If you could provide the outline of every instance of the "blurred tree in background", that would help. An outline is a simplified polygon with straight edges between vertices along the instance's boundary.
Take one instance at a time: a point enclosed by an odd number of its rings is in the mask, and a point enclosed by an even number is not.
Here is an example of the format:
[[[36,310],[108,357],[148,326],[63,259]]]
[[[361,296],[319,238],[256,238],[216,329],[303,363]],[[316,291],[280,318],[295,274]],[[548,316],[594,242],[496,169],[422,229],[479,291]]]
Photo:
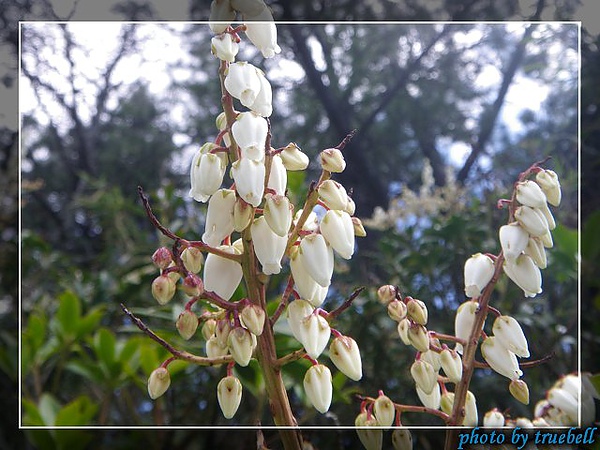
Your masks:
[[[400,342],[395,328],[373,293],[380,284],[396,283],[403,292],[429,304],[431,328],[453,332],[453,312],[462,299],[462,266],[472,252],[498,250],[497,231],[507,214],[495,208],[496,199],[509,195],[515,177],[532,163],[551,154],[550,166],[560,174],[564,199],[555,215],[559,226],[544,279],[544,294],[526,302],[514,284],[502,282],[492,303],[524,324],[534,358],[556,353],[552,363],[525,371],[534,404],[559,375],[577,368],[577,124],[577,26],[566,24],[476,25],[462,24],[280,25],[281,56],[268,61],[250,54],[272,78],[276,108],[272,120],[276,147],[295,141],[311,158],[355,128],[359,131],[345,152],[348,168],[340,180],[353,189],[358,215],[372,225],[367,239],[358,242],[357,255],[335,278],[328,303],[336,304],[358,285],[369,286],[350,314],[342,315],[339,330],[351,330],[362,351],[365,376],[361,383],[334,378],[334,407],[326,417],[315,413],[302,396],[303,361],[290,365],[286,374],[294,410],[306,425],[352,425],[359,408],[353,393],[375,394],[381,388],[396,401],[419,404],[408,371],[413,353]],[[149,258],[162,239],[146,220],[135,190],[139,184],[149,193],[159,219],[180,234],[197,239],[202,231],[205,209],[187,198],[190,152],[216,135],[214,120],[220,108],[215,59],[206,49],[210,34],[207,26],[122,25],[104,33],[116,42],[110,55],[91,53],[80,29],[68,24],[28,24],[22,28],[22,81],[38,102],[22,116],[22,353],[23,425],[122,425],[271,424],[257,368],[239,370],[245,389],[241,408],[233,421],[224,420],[215,402],[215,387],[223,370],[172,364],[172,387],[164,397],[153,403],[146,394],[146,378],[167,354],[128,322],[118,306],[122,301],[164,338],[195,353],[203,352],[203,340],[182,341],[173,326],[184,300],[160,308],[150,295],[150,283],[155,274]],[[275,19],[331,20],[392,18],[405,20],[514,18],[538,20],[549,7],[542,1],[528,10],[515,1],[500,4],[476,0],[457,7],[456,2],[443,2],[434,10],[407,2],[272,2]],[[133,442],[155,448],[213,448],[226,441],[231,449],[255,446],[256,434],[181,430],[104,434],[94,441],[92,431],[71,432],[29,431],[27,445],[6,434],[3,445],[42,448],[129,448]],[[15,235],[2,231],[3,322],[1,368],[12,380],[6,392],[17,384],[16,290]],[[590,64],[582,73],[583,158],[584,181],[598,166],[597,98],[598,42],[585,34],[581,57]],[[181,43],[185,53],[165,71],[172,78],[166,92],[156,94],[148,85],[154,75],[142,72],[145,43],[155,32]],[[515,408],[499,375],[484,372],[474,383],[481,415],[492,406]],[[598,205],[583,203],[584,261],[597,261]],[[3,133],[2,173],[15,174],[16,161],[15,134]],[[584,364],[598,344],[594,315],[585,315],[582,348]],[[122,4],[118,14],[131,19],[157,18],[150,5]],[[3,198],[3,230],[17,230],[15,197]],[[49,3],[23,2],[20,9],[54,19]],[[290,181],[290,189],[300,197],[317,171]],[[526,90],[545,93],[525,109],[514,109]],[[203,20],[208,17],[207,2],[191,2],[190,17]],[[576,3],[563,1],[554,18],[570,19]],[[440,425],[436,421],[406,415],[406,423]],[[17,189],[17,177],[1,177],[8,193]],[[598,285],[584,285],[583,295],[597,300]],[[421,443],[435,446],[435,436],[418,435]],[[274,300],[284,276],[272,281]],[[16,48],[15,30],[3,37]],[[330,436],[344,449],[345,436]],[[584,202],[597,191],[582,189]],[[270,431],[265,431],[268,444],[277,448]],[[514,415],[527,414],[530,408],[512,409]],[[293,345],[283,335],[281,345]]]

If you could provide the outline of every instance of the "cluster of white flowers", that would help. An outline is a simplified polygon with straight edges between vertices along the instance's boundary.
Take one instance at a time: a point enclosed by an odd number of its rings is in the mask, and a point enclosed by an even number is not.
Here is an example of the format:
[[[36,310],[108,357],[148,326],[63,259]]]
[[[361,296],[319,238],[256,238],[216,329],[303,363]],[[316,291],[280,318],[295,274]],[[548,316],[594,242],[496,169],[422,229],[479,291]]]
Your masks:
[[[224,91],[230,98],[224,102],[224,111],[216,118],[217,140],[203,144],[194,156],[191,167],[189,196],[199,202],[208,203],[202,245],[190,245],[180,255],[187,274],[182,284],[188,296],[202,298],[215,294],[224,307],[203,314],[202,334],[206,342],[205,349],[208,358],[223,358],[230,354],[237,365],[244,367],[249,364],[268,319],[264,310],[247,299],[237,302],[233,312],[222,302],[229,302],[244,277],[242,257],[257,258],[263,275],[280,274],[285,256],[289,257],[293,291],[287,310],[287,319],[291,332],[302,345],[313,364],[305,374],[304,385],[307,398],[321,414],[328,411],[332,397],[332,377],[330,369],[317,361],[331,340],[328,357],[338,369],[354,381],[363,377],[360,353],[355,340],[330,327],[327,312],[320,307],[327,296],[334,269],[334,253],[347,260],[353,256],[356,237],[366,234],[359,219],[353,217],[355,204],[342,185],[331,179],[331,175],[343,171],[347,165],[339,148],[329,148],[318,154],[323,174],[304,207],[294,214],[294,208],[287,196],[287,172],[307,169],[309,159],[294,142],[278,149],[272,149],[269,119],[272,113],[272,88],[263,71],[248,62],[237,60],[241,30],[267,59],[280,52],[277,42],[277,31],[270,12],[262,0],[212,0],[210,27],[215,34],[211,42],[212,53],[220,60]],[[181,270],[176,267],[176,257],[164,246],[155,253],[154,262],[162,271],[153,284],[153,294],[161,305],[173,299]],[[219,404],[226,419],[233,417],[241,401],[242,385],[229,369],[216,390]],[[176,323],[181,336],[190,340],[198,326],[198,317],[186,306]],[[167,390],[168,372],[165,363],[150,376],[148,388],[153,399]],[[238,12],[242,14],[244,23],[235,29],[231,24]],[[234,184],[223,187],[227,167]],[[320,220],[312,209],[318,205],[326,210]],[[202,250],[209,250],[205,262]],[[202,278],[197,274],[204,266]]]

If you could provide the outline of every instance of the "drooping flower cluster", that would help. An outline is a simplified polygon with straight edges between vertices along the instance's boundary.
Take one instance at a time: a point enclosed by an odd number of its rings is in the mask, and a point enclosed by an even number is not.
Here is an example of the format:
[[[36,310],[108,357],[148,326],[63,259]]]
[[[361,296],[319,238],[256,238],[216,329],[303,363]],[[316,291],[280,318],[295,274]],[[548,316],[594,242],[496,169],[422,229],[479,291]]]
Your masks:
[[[356,205],[343,186],[330,177],[347,167],[342,152],[347,140],[320,153],[321,177],[297,212],[287,196],[287,172],[307,169],[309,159],[294,142],[280,148],[271,147],[270,117],[273,111],[271,85],[262,70],[246,61],[236,61],[242,31],[266,59],[280,52],[277,42],[277,31],[270,12],[262,0],[212,0],[210,26],[215,35],[211,41],[211,51],[220,61],[220,74],[223,90],[223,111],[216,117],[217,139],[202,145],[193,157],[190,172],[190,198],[207,205],[204,228],[200,241],[177,240],[172,251],[164,246],[156,251],[152,259],[161,272],[152,285],[153,295],[162,306],[174,298],[179,280],[183,291],[191,298],[175,324],[183,339],[192,339],[200,325],[205,344],[206,357],[221,364],[228,363],[227,374],[217,386],[217,398],[224,416],[229,419],[235,415],[242,399],[242,385],[232,371],[234,363],[245,368],[254,356],[265,327],[270,327],[285,312],[291,333],[303,347],[303,354],[313,363],[304,376],[304,386],[307,398],[321,414],[328,411],[332,397],[332,373],[326,365],[317,361],[329,344],[329,358],[340,371],[353,380],[362,378],[362,365],[357,342],[329,326],[335,316],[321,308],[330,287],[334,269],[334,254],[349,260],[354,252],[356,238],[366,234],[359,219],[353,216]],[[264,282],[264,276],[280,274],[288,257],[290,262],[290,279],[279,308],[272,317],[267,317],[264,295],[251,287]],[[170,381],[166,362],[150,376],[148,388],[151,398],[157,398],[167,390]],[[198,317],[191,308],[199,299],[213,304]],[[248,297],[233,301],[240,284],[243,279]],[[238,12],[243,16],[243,25],[235,27],[231,24]],[[320,219],[316,216],[315,208],[326,210]]]

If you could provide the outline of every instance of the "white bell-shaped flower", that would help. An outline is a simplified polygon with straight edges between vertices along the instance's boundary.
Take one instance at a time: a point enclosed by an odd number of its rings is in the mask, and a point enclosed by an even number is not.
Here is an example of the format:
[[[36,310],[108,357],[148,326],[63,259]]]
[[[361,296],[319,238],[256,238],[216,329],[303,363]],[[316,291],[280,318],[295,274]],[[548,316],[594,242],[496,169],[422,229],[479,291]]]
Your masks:
[[[325,299],[328,291],[328,287],[324,287],[318,284],[310,275],[300,260],[298,255],[298,251],[292,253],[290,260],[290,266],[296,289],[300,296],[308,301],[315,307],[319,307]]]
[[[465,402],[465,416],[463,421],[463,425],[467,427],[476,427],[478,423],[478,414],[475,395],[471,391],[467,391]]]
[[[542,236],[550,231],[548,221],[540,209],[527,206],[521,206],[515,210],[515,218],[520,224],[531,236],[538,237]]]
[[[290,171],[298,171],[306,169],[309,163],[309,159],[307,155],[301,151],[299,147],[294,143],[290,143],[281,151],[280,155],[284,164],[285,168]]]
[[[189,196],[200,202],[206,202],[212,194],[218,190],[222,183],[226,167],[221,157],[218,155],[207,152],[208,149],[216,147],[215,144],[210,146],[204,146],[195,154],[191,164],[190,175],[190,180],[191,188],[189,192]]]
[[[408,328],[407,335],[411,345],[416,348],[420,352],[425,352],[429,350],[430,341],[428,332],[426,328],[422,325],[414,324]]]
[[[559,409],[563,412],[575,423],[578,419],[578,415],[579,405],[576,397],[575,397],[565,389],[556,387],[554,387],[548,391],[547,398],[548,402],[554,407]]]
[[[411,345],[411,342],[409,338],[408,331],[410,327],[410,321],[408,318],[404,318],[398,322],[397,330],[400,337],[402,341],[406,346]]]
[[[230,33],[225,33],[213,37],[211,40],[211,50],[214,55],[221,60],[233,63],[237,54],[239,50],[239,46]]]
[[[219,405],[225,418],[230,419],[234,416],[238,409],[241,402],[242,394],[242,385],[239,379],[233,376],[226,376],[220,380],[217,386],[217,396]]]
[[[561,188],[559,180],[557,175],[554,171],[550,170],[542,170],[536,174],[536,182],[538,183],[545,194],[549,203],[554,206],[559,206],[561,199]]]
[[[543,215],[547,221],[549,230],[554,230],[556,227],[556,223],[554,218],[546,202],[539,208],[539,210]]]
[[[344,187],[339,183],[330,179],[322,182],[318,189],[319,198],[328,208],[336,210],[345,210],[348,202],[348,196]]]
[[[234,9],[232,7],[229,0],[212,0],[211,5],[209,19],[209,26],[212,32],[216,34],[223,33],[235,18],[236,14]]]
[[[527,246],[524,251],[526,255],[530,256],[536,265],[541,269],[545,269],[547,266],[547,257],[545,249],[543,244],[540,238],[530,237]]]
[[[495,371],[511,380],[517,380],[522,376],[523,372],[520,370],[517,359],[515,354],[509,350],[495,337],[492,336],[485,339],[481,345],[481,351],[484,358],[491,368]]]
[[[553,246],[553,241],[551,233],[548,231],[543,235],[539,237],[540,240],[545,248],[552,248]]]
[[[292,223],[293,207],[288,198],[282,195],[275,195],[267,194],[265,197],[264,216],[270,228],[279,236],[287,236]]]
[[[241,150],[241,157],[259,161],[263,160],[265,153],[265,146],[268,130],[268,126],[267,122],[264,118],[257,115],[252,112],[242,112],[237,117],[231,128],[233,137]]]
[[[229,300],[237,288],[243,276],[241,264],[235,261],[230,260],[214,254],[208,254],[204,267],[204,287],[205,291],[212,291],[224,299]],[[232,246],[223,245],[216,248],[232,254],[241,254]]]
[[[304,299],[296,299],[287,305],[287,317],[288,325],[294,337],[301,343],[304,341],[304,331],[305,329],[302,325],[303,320],[310,315],[311,315],[314,310],[314,306]]]
[[[503,427],[505,423],[505,417],[498,409],[494,408],[495,409],[489,411],[484,415],[483,422],[483,427],[498,428]]]
[[[533,297],[542,292],[542,279],[540,269],[535,264],[530,256],[523,254],[513,261],[505,260],[503,267],[505,274],[523,290],[526,297]]]
[[[384,427],[388,428],[392,426],[394,422],[396,410],[394,404],[390,398],[385,395],[380,394],[375,401],[373,405],[373,412],[377,420],[378,425]]]
[[[302,340],[300,341],[303,345],[307,353],[311,358],[316,359],[318,358],[326,347],[331,334],[331,329],[326,319],[320,315],[315,313],[312,313],[303,319],[300,325],[301,329],[300,334]]]
[[[433,350],[429,350],[421,353],[421,360],[425,361],[432,365],[435,371],[438,372],[441,367],[441,363],[440,354]],[[437,347],[442,346],[438,342],[434,342]],[[431,340],[434,341],[434,339]]]
[[[240,318],[244,325],[250,332],[256,336],[260,336],[263,332],[266,316],[265,311],[258,305],[251,304],[246,306],[241,310],[240,314]]]
[[[494,272],[494,264],[492,260],[489,256],[479,253],[473,255],[465,262],[464,269],[465,292],[467,297],[472,298],[479,297],[486,286],[492,279]]]
[[[356,431],[362,444],[366,450],[381,450],[383,441],[383,429],[374,427],[380,427],[379,423],[374,415],[368,416],[367,411],[361,413],[356,417],[355,422]]]
[[[447,414],[452,414],[454,400],[455,398],[455,393],[446,391],[445,393],[441,395],[440,404],[440,409]]]
[[[262,216],[254,220],[250,230],[255,252],[257,257],[261,264],[263,273],[267,275],[278,274],[281,269],[281,263],[285,250],[288,238],[280,236],[273,232],[267,223],[265,217]]]
[[[329,356],[331,360],[339,370],[352,380],[357,381],[362,378],[362,363],[359,349],[355,340],[348,336],[337,336],[332,342],[329,349]]]
[[[281,48],[277,45],[277,29],[270,11],[266,6],[258,15],[244,16],[246,29],[245,32],[250,40],[261,52],[265,58],[270,58],[281,52]]]
[[[500,343],[519,357],[528,358],[530,354],[528,347],[528,343],[523,331],[517,320],[510,316],[503,315],[496,318],[494,322],[492,330],[494,335]]]
[[[287,172],[280,156],[275,154],[272,159],[271,167],[267,187],[273,190],[278,195],[285,196],[287,185]]]
[[[305,392],[311,404],[320,412],[324,414],[328,411],[331,403],[333,390],[331,373],[328,367],[322,364],[317,364],[311,366],[306,373],[303,382]]]
[[[476,313],[479,307],[478,303],[474,301],[468,301],[461,304],[457,310],[455,318],[455,336],[463,340],[468,341],[471,332],[476,318]],[[463,350],[463,345],[457,342],[455,349],[458,353],[462,354]]]
[[[314,211],[311,211],[307,217],[301,229],[304,231],[312,232],[316,232],[319,227],[319,222],[318,217]],[[295,214],[293,222],[295,227],[303,213],[303,209],[299,209]]]
[[[414,322],[421,325],[426,325],[428,318],[428,310],[424,302],[417,299],[410,298],[406,304],[406,308],[407,316]]]
[[[410,371],[413,378],[417,386],[419,386],[425,393],[430,394],[437,383],[437,373],[431,364],[420,359],[415,361],[411,366]]]
[[[506,259],[514,260],[523,252],[527,246],[529,239],[529,235],[526,230],[519,225],[517,221],[499,228],[499,238],[503,253]]]
[[[343,210],[345,211],[350,215],[352,216],[354,213],[355,215],[356,205],[352,197],[348,196],[347,200],[347,204],[345,209]]]
[[[251,223],[254,217],[254,211],[253,207],[242,199],[237,197],[233,212],[234,230],[238,232],[241,232],[247,228]]]
[[[333,273],[334,261],[333,250],[322,235],[314,233],[306,236],[300,241],[299,256],[300,260],[306,270],[315,281],[322,287],[329,287]]]
[[[205,348],[206,354],[208,358],[218,358],[227,355],[229,351],[228,347],[220,344],[216,336],[212,336],[205,342]]]
[[[225,237],[230,235],[234,230],[234,222],[233,213],[236,200],[235,191],[228,189],[220,189],[212,195],[209,201],[208,206],[205,225],[205,230],[202,236],[202,241],[212,247],[218,246]]]
[[[536,208],[540,208],[545,205],[547,201],[546,196],[540,187],[536,182],[529,180],[525,180],[517,183],[516,188],[516,198],[518,202],[524,205]]]
[[[436,384],[430,393],[427,393],[421,389],[417,384],[416,387],[416,391],[419,399],[424,406],[433,409],[439,409],[441,400],[441,390],[440,385],[436,383]]]
[[[328,210],[325,214],[320,223],[320,229],[321,233],[334,250],[344,259],[349,259],[353,256],[355,240],[354,233],[354,227],[350,215],[344,211],[336,210]]]
[[[256,208],[261,203],[264,191],[265,166],[263,162],[252,160],[248,158],[241,158],[233,163],[231,169],[231,175],[235,182],[235,188],[242,199]]]
[[[451,381],[455,383],[459,383],[462,377],[463,367],[461,358],[458,352],[445,348],[439,355],[440,364],[443,369],[445,374]]]
[[[244,61],[234,63],[229,66],[224,82],[225,87],[231,96],[239,100],[244,106],[249,107],[254,103],[262,87],[259,73],[256,67]]]
[[[342,153],[339,149],[335,148],[330,148],[322,151],[319,155],[319,160],[322,168],[327,171],[334,173],[342,173],[346,166],[346,163]]]
[[[252,354],[254,348],[252,336],[250,331],[240,326],[238,326],[229,332],[227,343],[229,350],[236,363],[245,368],[249,364]]]
[[[272,92],[272,88],[270,83],[265,76],[263,72],[259,69],[257,69],[258,73],[259,71],[260,89],[253,103],[248,106],[253,112],[263,117],[270,117],[273,111],[272,100],[273,95]]]

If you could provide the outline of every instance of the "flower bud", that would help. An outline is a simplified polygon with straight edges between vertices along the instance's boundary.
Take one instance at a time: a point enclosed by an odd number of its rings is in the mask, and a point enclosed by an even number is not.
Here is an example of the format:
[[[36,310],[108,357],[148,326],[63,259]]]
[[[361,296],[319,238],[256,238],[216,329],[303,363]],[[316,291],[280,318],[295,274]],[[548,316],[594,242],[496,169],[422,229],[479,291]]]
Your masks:
[[[231,176],[235,182],[235,188],[241,198],[256,208],[261,203],[264,191],[265,166],[264,163],[246,158],[241,158],[233,163],[231,169]]]
[[[153,253],[152,257],[152,261],[156,267],[162,270],[167,269],[173,261],[172,253],[168,248],[164,247],[160,247]]]
[[[155,298],[160,305],[164,305],[170,301],[173,297],[175,293],[176,289],[176,284],[169,276],[165,275],[160,275],[153,280],[151,289],[153,297]]]
[[[360,219],[356,217],[352,217],[352,220],[354,228],[354,233],[356,237],[364,237],[367,235],[363,225]]]
[[[229,0],[213,0],[211,4],[209,20],[209,26],[213,33],[218,34],[223,33],[234,19],[236,14],[230,4]]]
[[[254,217],[254,211],[253,207],[242,199],[238,197],[234,205],[233,211],[233,215],[234,231],[241,232],[247,228],[251,224]]]
[[[467,391],[465,402],[465,415],[463,425],[469,427],[476,427],[478,423],[478,413],[476,403],[476,399],[474,395],[471,391]]]
[[[530,180],[525,180],[516,184],[516,200],[523,205],[529,206],[535,208],[541,208],[546,205],[547,200],[546,196],[538,184]]]
[[[213,193],[218,190],[222,183],[227,161],[224,153],[215,154],[210,152],[218,147],[215,143],[209,142],[203,145],[196,153],[193,158],[190,170],[190,180],[191,188],[189,192],[189,196],[200,202],[206,202]]]
[[[255,100],[261,88],[261,84],[259,72],[255,66],[244,61],[240,61],[229,65],[224,82],[224,86],[231,96],[239,100],[244,106],[249,107]]]
[[[176,323],[176,327],[179,333],[183,339],[188,340],[194,335],[197,329],[198,325],[198,319],[196,315],[191,311],[186,309],[178,316]]]
[[[455,335],[456,337],[466,341],[468,340],[475,321],[476,315],[479,305],[476,301],[468,301],[461,304],[458,309],[455,318]],[[462,354],[463,348],[462,344],[457,343],[455,349],[458,353]]]
[[[377,295],[379,300],[382,304],[387,306],[389,303],[396,299],[397,289],[394,285],[384,285],[378,288]]]
[[[305,392],[311,404],[320,412],[324,414],[328,411],[331,403],[333,390],[331,373],[328,367],[322,364],[317,364],[311,366],[306,373],[303,382]]]
[[[424,391],[416,384],[416,391],[419,399],[424,406],[433,409],[439,409],[441,401],[441,390],[440,385],[436,383],[436,384],[430,393],[428,394]]]
[[[525,249],[529,240],[529,234],[516,222],[511,223],[511,224],[500,227],[499,234],[500,242],[505,259],[515,260]]]
[[[447,414],[452,414],[453,406],[455,395],[455,394],[451,392],[447,392],[442,395],[441,394],[440,405],[440,409]]]
[[[307,155],[302,152],[298,146],[294,143],[290,143],[284,148],[280,154],[281,158],[286,170],[291,171],[297,171],[306,169],[309,163],[309,159]]]
[[[395,450],[413,450],[413,442],[411,433],[409,429],[405,428],[395,428],[392,432],[392,443]]]
[[[148,387],[148,393],[151,399],[154,400],[161,396],[166,392],[170,385],[170,375],[168,371],[165,367],[159,367],[152,372],[148,380],[147,389]]]
[[[545,194],[548,202],[554,206],[559,206],[561,199],[561,188],[559,180],[557,175],[554,171],[550,170],[542,170],[536,174],[536,181],[540,186],[542,190]]]
[[[463,369],[462,360],[459,354],[455,351],[446,348],[439,354],[440,362],[445,374],[451,381],[455,383],[459,383],[462,377],[462,373]]]
[[[408,318],[407,318],[400,320],[397,327],[398,333],[402,341],[405,345],[411,345],[411,342],[409,338],[408,331],[410,327],[410,322]]]
[[[240,315],[242,321],[245,327],[253,334],[257,336],[261,335],[263,331],[266,315],[263,309],[260,306],[251,304],[246,306],[241,310]]]
[[[273,232],[282,237],[287,237],[289,231],[292,223],[292,212],[293,208],[288,198],[282,195],[274,195],[268,194],[265,196],[264,215],[267,223]]]
[[[275,154],[272,158],[271,167],[267,187],[273,190],[278,195],[284,196],[286,192],[287,186],[287,172],[280,156]]]
[[[529,404],[529,391],[527,383],[524,381],[519,379],[517,380],[511,380],[509,386],[509,390],[511,394],[515,399],[524,404],[527,405]]]
[[[328,287],[322,287],[312,278],[300,260],[298,253],[300,252],[293,252],[290,258],[290,266],[296,289],[300,296],[302,298],[310,302],[315,307],[319,307],[325,299],[328,291]]]
[[[206,354],[208,358],[218,358],[226,355],[230,352],[227,346],[222,346],[218,341],[217,337],[213,335],[206,341],[205,348]]]
[[[278,274],[281,270],[281,260],[283,257],[287,243],[287,238],[275,234],[268,225],[264,216],[255,219],[251,227],[251,235],[255,252],[257,257],[261,264],[263,273],[267,275]]]
[[[503,267],[504,271],[509,278],[523,290],[526,297],[533,297],[542,292],[542,281],[540,269],[539,269],[528,255],[523,254],[513,261],[505,260]]]
[[[378,428],[369,429],[363,427],[377,427],[379,424],[375,417],[368,417],[367,412],[362,412],[355,420],[356,431],[359,438],[366,450],[382,450],[383,433],[382,429]]]
[[[342,153],[339,149],[335,148],[330,148],[322,151],[319,155],[319,160],[322,168],[328,172],[339,173],[343,172],[346,166],[346,162],[345,161]]]
[[[416,324],[418,325],[408,327],[408,338],[412,346],[416,348],[419,352],[425,352],[429,350],[429,338],[427,330],[424,326]]]
[[[515,218],[526,231],[532,236],[539,237],[549,232],[549,225],[546,218],[540,209],[527,206],[521,206],[515,210]]]
[[[494,263],[491,258],[480,253],[472,255],[465,263],[464,270],[465,292],[467,297],[471,298],[475,298],[480,296],[483,290],[492,279],[494,272]]]
[[[517,359],[515,354],[504,347],[496,337],[492,336],[485,339],[481,345],[481,352],[484,358],[489,365],[491,369],[511,380],[517,380],[524,373],[520,370]]]
[[[362,363],[359,349],[355,340],[348,336],[338,336],[331,343],[329,351],[329,356],[331,360],[339,370],[352,380],[357,381],[362,378]]]
[[[217,397],[219,405],[223,414],[226,419],[230,419],[234,416],[238,409],[242,398],[242,385],[239,379],[233,376],[226,376],[220,380],[217,386]]]
[[[245,24],[246,28],[245,32],[250,40],[261,52],[265,58],[270,58],[281,52],[281,48],[277,45],[277,31],[270,9],[265,6],[259,14],[245,15]]]
[[[349,196],[348,195],[346,208],[344,208],[344,211],[348,213],[351,216],[355,213],[356,209],[356,205],[352,197]]]
[[[528,419],[524,417],[519,417],[515,419],[515,427],[524,428],[534,428],[534,426],[532,422]]]
[[[548,402],[554,407],[559,409],[567,415],[572,422],[577,423],[579,406],[577,399],[565,389],[554,387],[548,391],[547,398]]]
[[[439,372],[441,365],[440,354],[435,351],[430,349],[430,350],[421,353],[420,359],[427,362],[432,365],[435,371]],[[440,348],[441,344],[437,338],[430,338],[430,343]]]
[[[553,246],[553,241],[551,233],[548,231],[543,235],[539,237],[542,243],[545,248],[552,248]]]
[[[333,250],[322,235],[314,233],[306,236],[301,240],[299,250],[298,256],[304,267],[311,277],[322,287],[329,287],[333,273],[334,261]]]
[[[239,45],[233,38],[231,34],[227,33],[215,36],[211,39],[211,53],[221,60],[233,63],[237,54],[239,50]]]
[[[224,318],[217,321],[215,329],[215,334],[217,341],[222,347],[226,347],[227,345],[229,335],[232,329],[232,326],[230,320],[226,318]]]
[[[303,319],[300,325],[301,329],[300,334],[302,338],[301,342],[309,356],[314,359],[318,358],[326,347],[330,337],[331,331],[329,324],[325,318],[318,314],[312,313]]]
[[[320,227],[321,233],[334,250],[343,258],[347,260],[351,258],[354,251],[354,227],[350,215],[344,211],[336,210],[328,210],[321,221]]]
[[[390,302],[387,307],[388,314],[391,319],[399,322],[407,317],[407,306],[403,301],[394,299]]]
[[[315,308],[307,301],[302,299],[296,299],[287,305],[287,312],[288,324],[293,335],[301,344],[304,340],[302,322],[307,316],[311,315]]]
[[[208,254],[205,264],[204,271],[204,285],[205,291],[212,291],[227,301],[232,297],[240,282],[243,276],[241,264],[236,261],[233,261],[214,254]],[[240,254],[233,246],[222,245],[217,248],[228,253],[235,254]]]
[[[195,297],[200,295],[204,292],[204,288],[202,280],[199,276],[193,273],[189,273],[184,279],[182,285],[182,289],[185,293],[187,295],[191,297]]]
[[[395,414],[395,409],[394,404],[390,398],[384,395],[380,394],[374,403],[373,407],[373,411],[377,421],[378,425],[388,428],[392,426],[394,422]]]
[[[496,407],[485,414],[483,420],[483,427],[498,428],[503,427],[505,423],[505,419],[503,415]]]
[[[428,318],[428,311],[426,306],[424,302],[420,300],[410,298],[406,305],[407,309],[407,313],[408,317],[416,323],[422,325],[426,325]]]
[[[319,199],[330,209],[339,210],[343,210],[346,208],[348,201],[348,196],[346,190],[341,184],[329,179],[322,182],[318,189]]]
[[[253,343],[251,334],[247,329],[240,327],[236,327],[229,333],[227,343],[230,352],[237,364],[243,367],[247,366],[252,356],[253,348]]]
[[[231,128],[232,135],[241,150],[241,157],[253,160],[260,161],[264,158],[265,152],[265,146],[268,130],[268,126],[267,122],[264,118],[257,115],[252,112],[242,112],[237,117]]]
[[[545,269],[547,266],[547,257],[545,249],[543,244],[540,238],[529,237],[527,246],[524,251],[526,255],[530,256],[538,268]]]
[[[527,358],[530,356],[527,340],[519,323],[512,317],[504,315],[496,318],[493,325],[493,333],[499,343],[520,357]]]
[[[421,389],[427,394],[431,394],[434,388],[437,383],[437,373],[431,364],[421,359],[414,361],[410,369],[411,376],[412,376],[417,386]]]
[[[189,271],[195,274],[200,271],[204,262],[204,257],[202,253],[198,248],[194,247],[186,247],[181,254],[181,258],[185,268]]]
[[[207,341],[215,334],[215,333],[217,321],[216,320],[211,318],[205,321],[201,329],[202,334],[206,342]]]

